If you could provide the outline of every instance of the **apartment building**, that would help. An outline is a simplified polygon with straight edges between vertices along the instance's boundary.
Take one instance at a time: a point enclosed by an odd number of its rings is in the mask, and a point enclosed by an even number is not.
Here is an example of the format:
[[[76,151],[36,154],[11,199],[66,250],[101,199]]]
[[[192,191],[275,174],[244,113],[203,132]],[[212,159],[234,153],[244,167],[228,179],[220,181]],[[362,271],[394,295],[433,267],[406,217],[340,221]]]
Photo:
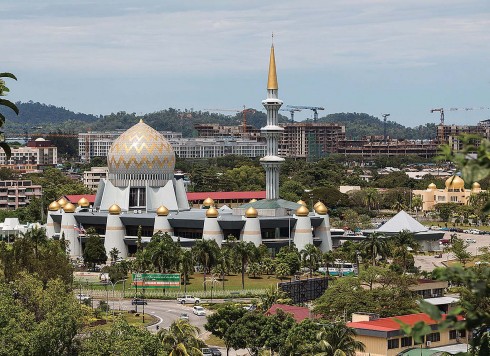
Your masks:
[[[302,123],[293,123],[280,125],[285,129],[280,139],[279,146],[279,156],[285,157],[304,158],[320,158],[330,153],[337,153],[340,141],[345,140],[345,126],[333,123],[321,123],[306,122]]]
[[[54,167],[57,163],[58,158],[57,155],[57,147],[55,146],[49,141],[42,138],[37,138],[36,140],[28,142],[26,146],[11,149],[11,157],[7,160],[4,150],[0,150],[0,165],[17,171],[26,172],[31,172],[47,167]]]
[[[438,143],[443,144],[449,144],[452,149],[457,150],[461,150],[464,143],[460,140],[461,135],[475,135],[490,139],[490,119],[488,120],[481,121],[476,125],[437,125],[437,139]],[[479,147],[480,140],[475,138],[472,143]]]
[[[435,157],[438,151],[438,145],[435,141],[429,140],[399,140],[393,139],[385,141],[379,137],[366,137],[360,140],[344,140],[339,142],[338,151],[339,154],[348,155],[356,155],[365,158],[369,158],[377,156],[393,156],[414,155],[426,158]]]
[[[173,140],[169,140],[169,141],[173,148],[176,156],[180,158],[191,159],[196,159],[222,157],[228,155],[238,155],[253,158],[266,156],[266,143],[261,141],[241,139],[223,138],[225,139],[201,138],[183,138],[185,139]]]
[[[42,198],[42,187],[39,185],[33,185],[31,180],[6,180],[4,181],[0,181],[0,209],[14,210],[20,207],[27,205],[31,199],[36,198]]]
[[[261,134],[260,129],[257,129],[250,125],[246,125],[246,131],[243,130],[243,126],[227,126],[216,124],[197,124],[193,126],[198,131],[198,137],[205,138],[216,138],[231,137],[248,139],[259,140],[264,140],[264,138]]]
[[[89,189],[94,190],[94,191],[98,189],[99,183],[102,179],[106,179],[108,175],[108,167],[91,167],[91,171],[84,171],[83,176],[83,184],[89,188]]]

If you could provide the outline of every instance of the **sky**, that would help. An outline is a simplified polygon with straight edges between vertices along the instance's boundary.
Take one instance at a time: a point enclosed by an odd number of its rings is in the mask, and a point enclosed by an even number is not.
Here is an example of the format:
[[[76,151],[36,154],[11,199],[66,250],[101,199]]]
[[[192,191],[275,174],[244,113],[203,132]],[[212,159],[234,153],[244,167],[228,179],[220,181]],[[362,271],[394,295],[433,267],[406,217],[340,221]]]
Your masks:
[[[321,106],[320,116],[340,112],[364,112],[381,118],[381,114],[390,113],[389,119],[407,126],[439,122],[439,113],[429,113],[432,108],[445,108],[447,124],[473,124],[490,117],[490,2],[486,0],[269,0],[185,0],[0,0],[0,72],[13,72],[19,81],[7,80],[10,91],[8,98],[13,101],[36,101],[63,107],[80,113],[105,114],[121,111],[147,113],[169,108],[201,110],[208,109],[239,109],[244,106],[262,110],[261,100],[265,99],[271,37],[273,32],[280,99],[287,105]],[[295,114],[299,121],[313,116],[309,109]]]

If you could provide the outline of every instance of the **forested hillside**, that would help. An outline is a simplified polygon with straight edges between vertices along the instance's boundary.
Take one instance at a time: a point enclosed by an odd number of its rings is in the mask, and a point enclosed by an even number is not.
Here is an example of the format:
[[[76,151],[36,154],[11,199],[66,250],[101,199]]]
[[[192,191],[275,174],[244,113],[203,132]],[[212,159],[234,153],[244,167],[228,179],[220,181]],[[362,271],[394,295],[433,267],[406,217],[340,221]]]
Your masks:
[[[183,132],[184,137],[192,137],[197,135],[194,124],[215,123],[223,125],[239,125],[242,121],[242,114],[238,113],[230,116],[206,111],[182,110],[170,108],[155,112],[139,115],[122,111],[103,116],[98,116],[72,112],[62,107],[31,102],[24,103],[17,102],[21,114],[17,117],[5,110],[4,114],[7,118],[5,129],[7,135],[24,135],[27,129],[29,134],[40,133],[75,133],[79,132],[124,129],[129,128],[141,118],[147,123],[158,130]],[[346,126],[346,133],[348,138],[357,139],[367,135],[383,135],[383,121],[375,117],[364,113],[335,113],[320,118],[318,122],[335,122]],[[387,132],[390,137],[402,139],[427,139],[435,137],[436,125],[432,123],[411,128],[392,121],[387,121]],[[256,112],[247,111],[247,123],[258,129],[266,124],[266,115],[260,107]],[[279,121],[284,123],[288,120],[287,116],[279,115]]]

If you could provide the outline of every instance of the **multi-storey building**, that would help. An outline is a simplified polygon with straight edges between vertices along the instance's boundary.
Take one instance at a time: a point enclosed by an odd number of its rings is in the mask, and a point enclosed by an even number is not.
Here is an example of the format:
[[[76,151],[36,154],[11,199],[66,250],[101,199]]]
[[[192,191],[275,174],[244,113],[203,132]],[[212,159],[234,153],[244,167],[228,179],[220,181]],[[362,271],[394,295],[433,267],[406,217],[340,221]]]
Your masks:
[[[457,150],[461,150],[463,145],[461,138],[462,135],[475,135],[490,139],[490,120],[480,121],[477,125],[437,125],[437,139],[438,143],[443,144],[449,144],[452,149]],[[476,139],[472,141],[477,147],[481,141],[478,139]]]
[[[57,147],[52,144],[51,142],[42,138],[39,138],[34,141],[29,141],[25,147],[12,148],[11,153],[11,157],[7,160],[4,150],[0,150],[0,165],[9,168],[20,171],[32,171],[40,169],[44,167],[53,166],[57,165]]]
[[[246,125],[246,132],[243,131],[243,126],[224,126],[217,124],[196,124],[194,126],[198,133],[198,137],[208,138],[212,138],[235,137],[239,138],[250,139],[263,140],[259,129],[257,129],[250,125]]]
[[[319,158],[330,153],[336,153],[339,146],[339,142],[345,139],[345,126],[334,123],[318,123],[305,122],[299,123],[280,125],[285,129],[280,138],[279,149],[279,155],[284,157],[305,158]]]
[[[366,137],[361,140],[343,140],[339,142],[338,151],[339,154],[348,155],[357,155],[365,158],[369,158],[383,155],[388,156],[415,155],[426,158],[433,157],[437,154],[438,146],[436,142],[429,140],[396,140],[394,139],[386,141],[370,137]]]
[[[264,156],[266,152],[266,143],[260,141],[240,139],[235,139],[229,138],[225,139],[199,138],[184,138],[186,139],[173,140],[169,140],[177,157],[189,159],[196,159],[220,157],[228,155],[239,155],[252,158]]]
[[[91,171],[84,171],[83,176],[83,184],[92,190],[97,190],[100,181],[107,178],[108,174],[108,167],[91,167]]]
[[[78,135],[79,155],[82,161],[88,162],[95,157],[106,157],[112,144],[125,130],[115,130],[117,131],[98,132],[96,131],[84,133],[79,133]],[[167,139],[178,139],[182,137],[182,133],[169,131],[163,131],[159,132]]]
[[[42,187],[39,185],[33,185],[31,180],[6,180],[4,181],[0,181],[0,209],[6,209],[13,210],[24,206],[29,203],[30,200],[34,198],[42,198]]]

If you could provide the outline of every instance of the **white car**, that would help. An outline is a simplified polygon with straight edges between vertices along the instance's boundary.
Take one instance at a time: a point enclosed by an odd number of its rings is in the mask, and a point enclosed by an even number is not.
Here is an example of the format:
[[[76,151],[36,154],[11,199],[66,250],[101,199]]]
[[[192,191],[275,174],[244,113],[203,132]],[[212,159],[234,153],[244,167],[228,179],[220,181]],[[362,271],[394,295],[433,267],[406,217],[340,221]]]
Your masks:
[[[91,298],[90,296],[83,294],[77,294],[77,300],[81,301],[81,302],[90,300]]]
[[[480,230],[475,229],[473,229],[471,230],[470,231],[471,234],[479,235],[480,234]]]
[[[474,243],[478,242],[474,239],[468,238],[464,240],[468,243]]]
[[[433,230],[441,230],[441,227],[437,226],[431,226],[430,229]]]
[[[188,303],[191,304],[199,304],[200,302],[200,298],[195,297],[191,295],[183,295],[185,296],[178,297],[177,300],[179,303],[184,304]]]
[[[206,314],[206,312],[204,308],[200,306],[194,306],[193,309],[193,313],[198,316],[205,316]]]

